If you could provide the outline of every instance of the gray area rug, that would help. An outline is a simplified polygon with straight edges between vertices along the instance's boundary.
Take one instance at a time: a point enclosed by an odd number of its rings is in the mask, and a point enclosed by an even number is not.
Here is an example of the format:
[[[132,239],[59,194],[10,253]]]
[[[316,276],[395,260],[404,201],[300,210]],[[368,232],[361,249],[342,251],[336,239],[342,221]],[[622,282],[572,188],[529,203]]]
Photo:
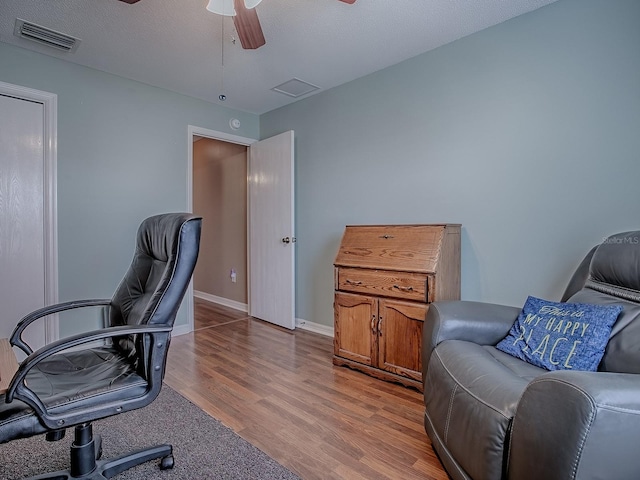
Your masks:
[[[295,480],[299,478],[260,450],[253,446],[169,387],[165,385],[157,399],[147,407],[98,421],[93,424],[94,433],[103,436],[103,458],[108,459],[139,448],[166,443],[172,444],[176,466],[171,470],[161,471],[158,466],[158,461],[151,461],[113,477],[118,480],[155,479],[159,480],[192,479],[236,479]],[[0,445],[0,479],[9,480],[69,468],[69,450],[73,437],[73,429],[69,429],[65,438],[57,442],[47,442],[43,435],[15,441]]]

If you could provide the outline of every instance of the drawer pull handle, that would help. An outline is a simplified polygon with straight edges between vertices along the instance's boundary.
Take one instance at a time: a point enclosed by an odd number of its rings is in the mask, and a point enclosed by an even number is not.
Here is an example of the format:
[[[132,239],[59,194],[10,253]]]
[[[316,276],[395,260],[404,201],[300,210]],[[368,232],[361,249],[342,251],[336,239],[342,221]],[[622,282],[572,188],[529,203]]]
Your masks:
[[[354,281],[347,279],[345,281],[346,284],[351,285],[358,286],[356,285],[360,285],[363,283],[360,281]]]
[[[414,290],[412,286],[404,287],[397,285],[395,285],[392,287],[398,289],[402,291],[411,292]]]
[[[390,239],[394,238],[394,236],[386,234],[384,235],[382,235],[377,238],[381,238],[386,239]]]

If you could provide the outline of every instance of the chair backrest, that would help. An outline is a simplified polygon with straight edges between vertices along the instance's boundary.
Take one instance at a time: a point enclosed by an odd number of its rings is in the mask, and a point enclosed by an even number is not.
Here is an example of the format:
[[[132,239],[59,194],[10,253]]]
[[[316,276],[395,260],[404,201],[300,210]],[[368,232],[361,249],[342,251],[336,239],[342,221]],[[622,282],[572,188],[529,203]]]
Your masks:
[[[621,304],[623,309],[612,329],[611,336],[599,368],[602,371],[633,373],[640,373],[640,230],[612,235],[594,250],[589,266],[589,275],[583,288],[567,300],[571,302],[598,304]]]
[[[591,260],[597,248],[597,245],[590,250],[574,272],[560,300],[561,302],[565,302],[573,295],[584,287],[586,282],[589,277],[589,272]]]
[[[152,324],[173,325],[176,316],[197,260],[201,226],[201,218],[188,213],[170,213],[150,217],[143,221],[138,229],[135,253],[130,266],[112,298],[109,313],[109,326]],[[136,345],[136,339],[129,336],[120,339],[113,344],[130,357],[140,353],[141,345]]]

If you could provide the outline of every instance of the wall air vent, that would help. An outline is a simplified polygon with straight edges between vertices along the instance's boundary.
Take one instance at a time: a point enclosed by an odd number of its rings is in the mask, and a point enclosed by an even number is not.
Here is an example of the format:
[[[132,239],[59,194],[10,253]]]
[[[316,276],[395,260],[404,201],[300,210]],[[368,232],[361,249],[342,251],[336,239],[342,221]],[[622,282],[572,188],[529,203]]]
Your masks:
[[[15,22],[14,33],[16,37],[28,39],[44,45],[68,52],[73,52],[77,49],[80,39],[73,37],[21,19],[17,18]]]

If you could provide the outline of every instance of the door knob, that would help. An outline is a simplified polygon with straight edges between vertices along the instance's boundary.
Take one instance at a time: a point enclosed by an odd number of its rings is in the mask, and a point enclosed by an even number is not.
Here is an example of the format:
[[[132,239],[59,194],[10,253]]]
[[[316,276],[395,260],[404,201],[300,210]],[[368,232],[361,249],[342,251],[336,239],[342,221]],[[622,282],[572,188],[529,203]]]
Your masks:
[[[290,239],[287,235],[287,237],[282,238],[282,242],[286,244],[290,243]]]

